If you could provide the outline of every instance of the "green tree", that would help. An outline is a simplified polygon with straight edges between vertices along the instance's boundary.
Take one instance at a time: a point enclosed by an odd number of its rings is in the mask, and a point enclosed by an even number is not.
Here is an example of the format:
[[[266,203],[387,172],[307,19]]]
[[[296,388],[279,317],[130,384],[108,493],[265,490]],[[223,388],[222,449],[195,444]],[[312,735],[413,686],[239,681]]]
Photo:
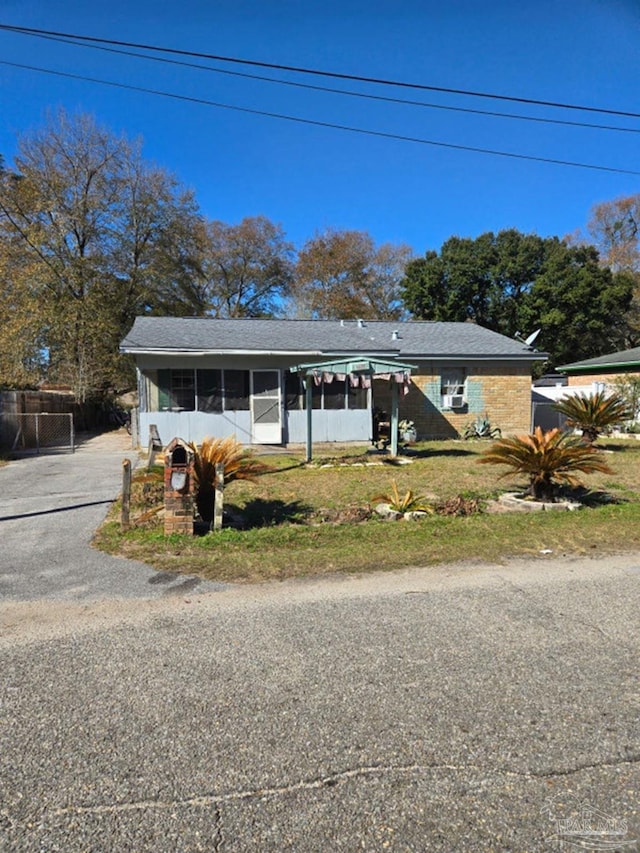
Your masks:
[[[570,246],[556,238],[542,238],[536,235],[526,235],[512,229],[493,234],[489,232],[474,239],[452,237],[444,243],[439,254],[430,250],[425,257],[409,262],[402,285],[403,298],[406,306],[413,315],[422,319],[446,321],[471,321],[511,337],[541,328],[540,348],[549,352],[551,362],[555,364],[581,359],[611,351],[621,339],[633,288],[628,278],[617,276],[599,265],[597,250],[588,246]]]
[[[439,254],[432,251],[408,264],[402,284],[403,300],[412,313],[424,319],[455,321],[473,320],[479,324],[511,336],[520,330],[519,308],[541,270],[547,249],[547,241],[535,235],[526,235],[514,230],[505,230],[496,235],[489,231],[475,239],[452,237],[444,243]]]
[[[24,255],[19,245],[10,241],[0,241],[0,298],[3,309],[0,313],[0,388],[24,388],[35,387],[43,375],[44,359],[41,319],[42,312],[39,304],[38,265]]]
[[[398,319],[404,314],[399,288],[405,266],[410,256],[410,247],[403,245],[384,244],[377,246],[367,232],[328,229],[308,240],[300,250],[295,270],[295,279],[293,297],[298,315],[322,319],[358,318],[369,319]]]
[[[609,353],[624,346],[627,312],[631,303],[633,290],[632,283],[623,276],[614,276],[609,268],[600,266],[596,249],[589,246],[568,247],[560,241],[555,241],[550,247],[543,269],[523,301],[519,315],[523,329],[541,328],[540,346],[550,353],[550,361],[554,366]]]
[[[69,383],[80,401],[116,390],[131,382],[131,366],[118,355],[118,345],[137,313],[165,312],[169,304],[174,312],[178,304],[192,309],[191,295],[184,292],[185,260],[175,248],[176,235],[194,231],[199,218],[193,195],[181,189],[173,177],[142,159],[140,142],[132,143],[97,125],[91,115],[70,116],[60,111],[42,128],[20,138],[14,168],[0,173],[0,243],[19,248],[24,264],[35,273],[28,281],[21,275],[10,277],[8,284],[17,303],[24,301],[24,287],[37,288],[35,295],[42,351],[47,354],[49,377]]]

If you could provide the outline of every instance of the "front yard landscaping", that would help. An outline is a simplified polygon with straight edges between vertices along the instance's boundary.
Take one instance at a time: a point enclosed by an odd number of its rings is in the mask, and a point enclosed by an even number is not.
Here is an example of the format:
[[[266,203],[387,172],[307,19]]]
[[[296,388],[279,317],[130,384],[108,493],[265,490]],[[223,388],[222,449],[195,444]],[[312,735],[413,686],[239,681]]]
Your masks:
[[[493,561],[516,555],[606,553],[640,549],[640,443],[604,439],[599,442],[611,472],[590,474],[583,480],[588,489],[580,492],[585,508],[577,512],[527,513],[503,511],[494,500],[504,491],[523,491],[527,479],[511,476],[498,481],[499,469],[477,463],[487,442],[430,442],[413,446],[409,464],[398,464],[377,454],[367,454],[364,447],[319,456],[309,467],[300,455],[288,453],[260,458],[273,469],[258,476],[254,482],[236,480],[225,488],[225,528],[220,532],[194,536],[164,535],[161,516],[147,512],[162,494],[162,486],[142,468],[135,475],[131,506],[134,528],[121,532],[118,503],[94,538],[97,548],[148,563],[159,569],[194,574],[220,581],[254,581],[341,572],[365,572],[464,560]],[[374,512],[376,496],[393,494],[395,488],[401,496],[410,490],[435,509],[417,520],[385,520]]]

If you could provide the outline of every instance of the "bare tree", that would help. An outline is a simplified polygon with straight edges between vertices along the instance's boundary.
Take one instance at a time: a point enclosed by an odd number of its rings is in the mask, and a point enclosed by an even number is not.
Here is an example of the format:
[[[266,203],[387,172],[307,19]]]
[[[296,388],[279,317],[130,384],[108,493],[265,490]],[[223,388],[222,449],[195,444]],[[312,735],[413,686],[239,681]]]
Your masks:
[[[293,247],[286,239],[282,227],[261,216],[244,218],[238,225],[230,225],[215,220],[206,225],[201,266],[201,290],[208,312],[217,317],[254,317],[274,315],[281,312],[284,298],[288,295],[291,282]]]
[[[307,241],[300,251],[295,273],[294,298],[298,314],[319,318],[343,318],[398,319],[404,314],[399,287],[411,252],[409,246],[386,243],[377,247],[369,234],[361,231],[328,229]]]
[[[175,247],[176,235],[193,232],[199,219],[193,196],[180,188],[172,175],[143,161],[140,141],[133,143],[99,126],[91,115],[70,116],[62,111],[50,117],[44,127],[20,138],[14,168],[0,173],[0,240],[19,245],[26,261],[35,267],[38,287],[37,313],[42,331],[42,350],[47,356],[50,375],[71,384],[79,400],[106,393],[126,381],[127,368],[118,354],[118,343],[137,313],[149,313],[192,302],[192,296],[181,284],[184,277],[184,258]],[[19,277],[11,282],[17,297],[25,282]]]

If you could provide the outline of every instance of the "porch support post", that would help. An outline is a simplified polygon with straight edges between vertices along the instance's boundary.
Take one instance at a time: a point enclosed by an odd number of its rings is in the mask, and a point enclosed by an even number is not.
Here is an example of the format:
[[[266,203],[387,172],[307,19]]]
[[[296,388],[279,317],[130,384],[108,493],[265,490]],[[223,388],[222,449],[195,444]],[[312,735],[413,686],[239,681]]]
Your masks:
[[[310,375],[306,375],[306,420],[307,424],[306,437],[306,461],[309,462],[312,460],[312,379]]]
[[[391,434],[390,438],[391,454],[395,458],[398,453],[398,383],[392,378],[392,392],[391,415],[390,428]]]

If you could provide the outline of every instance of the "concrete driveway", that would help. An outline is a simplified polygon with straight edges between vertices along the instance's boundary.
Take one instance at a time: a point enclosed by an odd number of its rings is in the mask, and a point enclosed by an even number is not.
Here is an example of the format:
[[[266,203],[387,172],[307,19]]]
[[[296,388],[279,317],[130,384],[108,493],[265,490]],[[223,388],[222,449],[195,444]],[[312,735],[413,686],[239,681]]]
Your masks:
[[[130,448],[130,438],[123,432],[111,432],[82,442],[75,453],[60,453],[20,458],[0,470],[0,600],[91,600],[105,598],[145,598],[180,593],[201,585],[199,579],[156,572],[143,564],[106,555],[91,548],[90,540],[122,486],[122,458],[136,459]],[[203,588],[216,589],[218,585],[202,583]]]

